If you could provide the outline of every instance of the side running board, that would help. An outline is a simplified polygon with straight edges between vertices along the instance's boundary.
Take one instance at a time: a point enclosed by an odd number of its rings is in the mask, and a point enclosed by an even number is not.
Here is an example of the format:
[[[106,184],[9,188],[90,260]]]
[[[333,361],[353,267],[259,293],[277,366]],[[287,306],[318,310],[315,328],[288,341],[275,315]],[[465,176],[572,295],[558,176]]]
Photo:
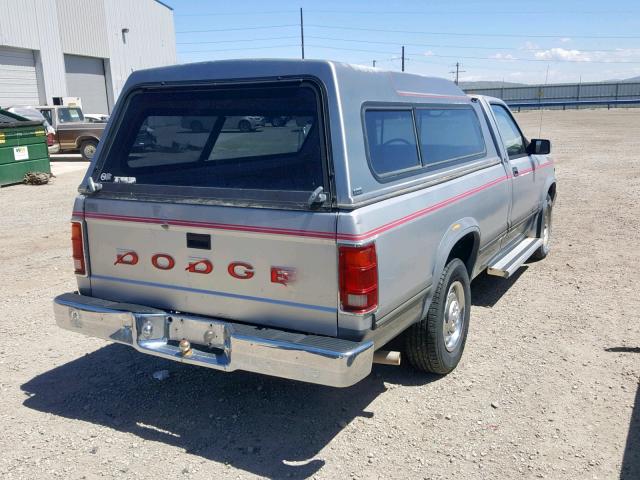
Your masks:
[[[493,275],[508,278],[542,245],[543,241],[541,238],[526,238],[519,243],[504,255],[496,260],[493,264],[488,266],[487,271],[488,275]]]

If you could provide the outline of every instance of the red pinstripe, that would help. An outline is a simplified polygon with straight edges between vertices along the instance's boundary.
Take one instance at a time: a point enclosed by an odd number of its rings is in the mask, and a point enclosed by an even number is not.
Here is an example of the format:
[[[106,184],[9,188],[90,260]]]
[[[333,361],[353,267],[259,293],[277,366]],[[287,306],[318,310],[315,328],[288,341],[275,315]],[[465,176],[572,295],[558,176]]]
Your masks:
[[[419,92],[405,91],[395,91],[400,96],[408,96],[426,98],[441,98],[458,99],[458,100],[462,99],[470,101],[470,98],[465,95],[444,95],[424,93]]]
[[[356,241],[363,241],[390,230],[415,219],[426,215],[453,203],[483,191],[512,177],[504,175],[489,182],[407,215],[360,234],[352,234],[305,230],[240,225],[192,221],[186,221],[175,219],[163,219],[99,213],[93,213],[73,212],[73,216],[106,220],[153,224],[166,224],[178,226],[204,228],[229,231],[235,231],[316,238]],[[553,165],[553,162],[549,161],[534,168],[522,170],[521,175]]]

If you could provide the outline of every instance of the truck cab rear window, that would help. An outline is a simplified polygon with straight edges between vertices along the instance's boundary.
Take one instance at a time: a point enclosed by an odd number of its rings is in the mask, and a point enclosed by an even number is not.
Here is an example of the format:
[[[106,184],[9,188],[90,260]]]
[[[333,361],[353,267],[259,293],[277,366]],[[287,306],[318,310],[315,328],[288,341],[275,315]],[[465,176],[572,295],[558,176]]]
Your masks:
[[[446,163],[455,164],[482,156],[485,152],[485,145],[479,121],[472,107],[434,107],[416,109],[416,117],[423,164],[427,167]]]
[[[365,110],[365,117],[367,140],[371,166],[375,173],[381,176],[386,176],[393,173],[397,173],[421,166],[419,158],[413,119],[413,114],[411,110],[370,110]]]
[[[312,192],[324,183],[318,99],[314,88],[301,84],[285,86],[256,86],[196,88],[190,87],[141,91],[131,97],[103,165],[96,169],[99,173],[93,177],[104,183],[116,182],[140,185],[165,185],[175,187],[200,187],[264,191],[268,190]]]

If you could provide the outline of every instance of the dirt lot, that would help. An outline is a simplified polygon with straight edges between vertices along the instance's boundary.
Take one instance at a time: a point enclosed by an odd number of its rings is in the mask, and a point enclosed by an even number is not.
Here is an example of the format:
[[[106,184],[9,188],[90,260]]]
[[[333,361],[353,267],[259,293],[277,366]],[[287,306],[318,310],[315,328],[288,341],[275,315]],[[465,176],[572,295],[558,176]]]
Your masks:
[[[127,348],[59,330],[52,319],[51,300],[54,295],[74,289],[68,230],[71,202],[83,172],[63,172],[52,185],[37,187],[18,186],[1,189],[2,223],[0,230],[0,432],[0,475],[4,478],[257,478],[445,478],[452,479],[505,478],[640,479],[640,297],[640,214],[640,110],[607,110],[544,113],[542,135],[552,139],[559,181],[552,255],[543,262],[529,264],[514,281],[481,276],[472,286],[473,306],[470,336],[460,368],[446,378],[426,377],[403,367],[375,367],[371,376],[350,389],[338,390],[243,373],[223,374],[146,357]],[[518,115],[529,136],[538,136],[539,112]],[[160,368],[169,370],[171,378],[158,382],[151,375]]]

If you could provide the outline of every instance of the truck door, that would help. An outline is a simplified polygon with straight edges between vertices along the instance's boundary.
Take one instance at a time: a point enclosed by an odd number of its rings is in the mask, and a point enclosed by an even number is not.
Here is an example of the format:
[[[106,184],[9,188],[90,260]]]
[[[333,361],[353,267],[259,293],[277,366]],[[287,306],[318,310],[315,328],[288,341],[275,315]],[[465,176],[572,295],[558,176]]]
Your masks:
[[[509,218],[510,238],[526,230],[531,213],[537,210],[539,194],[535,182],[535,170],[536,166],[534,158],[527,154],[525,139],[517,124],[506,106],[498,103],[491,103],[491,107],[504,148],[505,153],[508,157],[509,168],[508,173],[512,178],[512,205]]]

